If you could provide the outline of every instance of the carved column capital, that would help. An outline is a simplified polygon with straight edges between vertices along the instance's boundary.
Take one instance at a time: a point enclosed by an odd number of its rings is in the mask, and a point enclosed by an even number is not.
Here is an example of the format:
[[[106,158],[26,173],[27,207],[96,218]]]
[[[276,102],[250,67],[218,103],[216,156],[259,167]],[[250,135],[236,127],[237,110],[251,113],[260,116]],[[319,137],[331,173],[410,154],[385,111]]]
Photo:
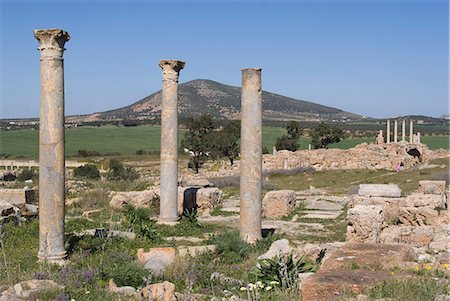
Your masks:
[[[70,39],[70,35],[66,31],[59,29],[39,29],[37,30],[33,30],[35,38],[38,40],[39,44],[38,50],[40,50],[41,58],[62,59],[64,50],[65,50],[64,46],[66,42]]]
[[[163,72],[163,80],[169,80],[178,81],[178,78],[180,70],[184,68],[185,64],[185,62],[176,60],[160,60],[159,66],[162,68]]]

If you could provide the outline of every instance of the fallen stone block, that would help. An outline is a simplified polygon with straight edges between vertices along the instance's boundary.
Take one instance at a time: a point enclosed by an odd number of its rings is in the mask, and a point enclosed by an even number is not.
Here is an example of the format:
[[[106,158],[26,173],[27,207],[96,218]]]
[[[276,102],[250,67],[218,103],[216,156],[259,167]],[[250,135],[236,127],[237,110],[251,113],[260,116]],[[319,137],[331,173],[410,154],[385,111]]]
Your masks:
[[[140,291],[141,295],[143,298],[143,300],[164,301],[176,301],[177,299],[175,295],[175,286],[172,282],[165,281],[161,283],[152,284],[144,288]]]
[[[446,192],[446,181],[428,180],[421,180],[423,181],[419,181],[419,186],[418,191],[425,194],[442,194]]]
[[[431,207],[432,209],[441,208],[445,208],[447,207],[446,200],[446,195],[444,194],[433,194],[415,193],[411,193],[413,194],[407,196],[405,199],[404,206],[407,207]]]
[[[115,209],[122,209],[126,204],[130,205],[136,208],[143,208],[151,206],[153,201],[159,197],[159,187],[153,187],[152,189],[140,191],[116,192],[114,193],[110,202],[110,206]]]
[[[149,252],[145,252],[142,248],[137,250],[137,256],[138,262],[144,266],[144,268],[152,271],[158,274],[162,273],[169,265],[173,263],[176,257],[177,252],[176,248],[169,247],[165,248],[150,248]]]
[[[358,195],[362,196],[373,197],[400,197],[401,195],[401,190],[398,185],[392,184],[360,184],[359,187]]]
[[[260,260],[265,259],[270,259],[276,256],[280,256],[278,257],[285,256],[293,253],[293,249],[290,245],[288,240],[286,239],[282,239],[280,240],[274,241],[267,252],[261,255],[256,259]]]
[[[348,224],[347,229],[347,233],[346,237],[348,242],[357,243],[375,243],[379,242],[379,238],[382,227],[383,221],[384,221],[383,210],[381,206],[367,205],[358,205],[348,210],[347,219]]]
[[[31,204],[31,203],[35,203],[35,194],[34,190],[26,189],[0,189],[0,201],[4,201],[9,203],[12,205],[16,205],[28,203]]]
[[[178,254],[178,256],[189,256],[194,257],[209,252],[215,252],[216,250],[216,246],[214,245],[206,245],[204,246],[185,246],[179,247],[177,248]]]
[[[35,300],[41,294],[45,292],[56,291],[60,291],[64,287],[51,280],[40,280],[34,279],[20,282],[9,288],[3,292],[0,298],[1,301],[20,300]]]
[[[223,200],[223,192],[219,188],[215,187],[209,187],[205,188],[197,187],[178,187],[178,212],[181,216],[185,210],[191,211],[196,210],[199,215],[204,216],[209,216],[214,208],[222,204]]]
[[[436,225],[438,217],[438,211],[435,210],[429,207],[423,207],[419,208],[413,207],[400,207],[398,215],[398,220],[401,224],[409,226],[417,226]]]
[[[406,243],[416,247],[423,247],[429,245],[433,238],[434,231],[433,227],[429,226],[390,226],[382,230],[380,237],[380,242],[385,244],[388,243]]]
[[[266,193],[262,202],[263,210],[263,216],[270,218],[279,218],[289,214],[293,210],[295,206],[296,199],[294,191],[290,190],[279,190],[275,191],[270,191]]]
[[[409,260],[411,250],[410,246],[398,244],[347,244],[339,249],[326,259],[318,272],[310,276],[302,282],[301,288],[302,294],[302,300],[317,301],[335,300],[345,292],[360,293],[370,288],[378,282],[394,277],[389,274],[389,269],[396,267]],[[356,265],[360,267],[359,269],[352,269],[350,265]]]

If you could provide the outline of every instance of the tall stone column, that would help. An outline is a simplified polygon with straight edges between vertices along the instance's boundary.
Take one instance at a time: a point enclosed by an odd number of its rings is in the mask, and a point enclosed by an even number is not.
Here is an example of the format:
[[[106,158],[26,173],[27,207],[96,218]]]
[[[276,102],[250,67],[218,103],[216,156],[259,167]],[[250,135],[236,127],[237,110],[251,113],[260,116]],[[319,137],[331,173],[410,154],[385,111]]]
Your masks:
[[[178,219],[177,202],[178,194],[178,103],[178,79],[180,70],[184,68],[185,62],[174,60],[161,60],[159,65],[162,69],[162,99],[161,122],[160,181],[160,213],[159,220],[162,222],[176,222]]]
[[[261,77],[261,68],[248,68],[242,70],[241,112],[241,139],[240,192],[240,235],[242,239],[248,242],[253,243],[262,238],[261,232],[262,174],[262,100]]]
[[[414,143],[413,136],[413,120],[410,120],[409,134],[410,138],[409,141],[410,139],[410,143]]]
[[[402,121],[402,140],[400,141],[404,142],[406,138],[405,135],[406,137],[406,121],[404,118]]]
[[[398,121],[396,118],[394,121],[394,143],[397,143],[398,141]]]
[[[390,141],[391,134],[390,130],[391,126],[390,125],[390,121],[388,118],[387,122],[386,135],[386,141],[389,145]]]
[[[60,29],[49,29],[47,30],[34,30],[34,36],[39,41],[40,61],[40,94],[39,171],[39,249],[38,256],[40,260],[57,263],[61,263],[66,256],[64,244],[65,186],[65,156],[64,133],[64,70],[63,59],[64,45],[70,38],[68,33]]]

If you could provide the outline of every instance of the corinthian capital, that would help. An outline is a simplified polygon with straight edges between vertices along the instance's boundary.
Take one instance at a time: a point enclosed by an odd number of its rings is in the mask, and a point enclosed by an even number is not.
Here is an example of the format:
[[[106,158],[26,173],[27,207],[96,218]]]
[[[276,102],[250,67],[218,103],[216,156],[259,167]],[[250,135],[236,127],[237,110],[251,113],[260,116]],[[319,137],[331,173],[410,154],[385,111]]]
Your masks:
[[[64,46],[66,42],[70,39],[70,35],[66,31],[59,29],[39,29],[37,30],[33,30],[35,38],[39,41],[39,46],[38,50],[39,50],[42,58],[57,58],[61,59],[63,55],[64,50],[65,50]]]

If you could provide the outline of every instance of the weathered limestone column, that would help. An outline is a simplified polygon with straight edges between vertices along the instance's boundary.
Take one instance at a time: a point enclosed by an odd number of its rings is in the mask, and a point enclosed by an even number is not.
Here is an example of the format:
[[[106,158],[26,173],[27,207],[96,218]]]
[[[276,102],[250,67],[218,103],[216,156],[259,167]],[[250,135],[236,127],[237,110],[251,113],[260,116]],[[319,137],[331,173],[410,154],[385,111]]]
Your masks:
[[[398,141],[398,121],[396,118],[394,121],[394,143],[397,143]]]
[[[390,130],[390,121],[388,118],[387,122],[386,135],[386,141],[389,145],[390,141],[390,135],[391,137]]]
[[[159,65],[162,69],[162,99],[161,122],[161,126],[160,183],[160,213],[159,220],[162,222],[176,222],[178,219],[177,205],[178,191],[178,116],[178,79],[180,70],[184,68],[185,62],[174,60],[161,60]]]
[[[402,139],[401,141],[403,142],[407,140],[405,140],[406,138],[406,121],[404,118],[402,121]]]
[[[34,36],[39,41],[40,61],[40,126],[39,139],[40,143],[39,150],[39,248],[38,257],[42,261],[61,263],[67,255],[64,246],[65,176],[64,119],[64,70],[63,59],[64,45],[70,38],[68,33],[60,29],[49,29],[47,30],[34,30]]]
[[[409,134],[410,138],[409,141],[410,139],[410,143],[414,143],[413,136],[413,120],[410,120]]]
[[[421,133],[419,132],[417,132],[416,137],[417,143],[419,143],[420,145],[421,141]]]
[[[241,113],[241,137],[240,196],[240,237],[247,242],[253,243],[262,238],[261,232],[262,174],[262,100],[261,77],[261,68],[249,68],[247,69],[242,69]]]

